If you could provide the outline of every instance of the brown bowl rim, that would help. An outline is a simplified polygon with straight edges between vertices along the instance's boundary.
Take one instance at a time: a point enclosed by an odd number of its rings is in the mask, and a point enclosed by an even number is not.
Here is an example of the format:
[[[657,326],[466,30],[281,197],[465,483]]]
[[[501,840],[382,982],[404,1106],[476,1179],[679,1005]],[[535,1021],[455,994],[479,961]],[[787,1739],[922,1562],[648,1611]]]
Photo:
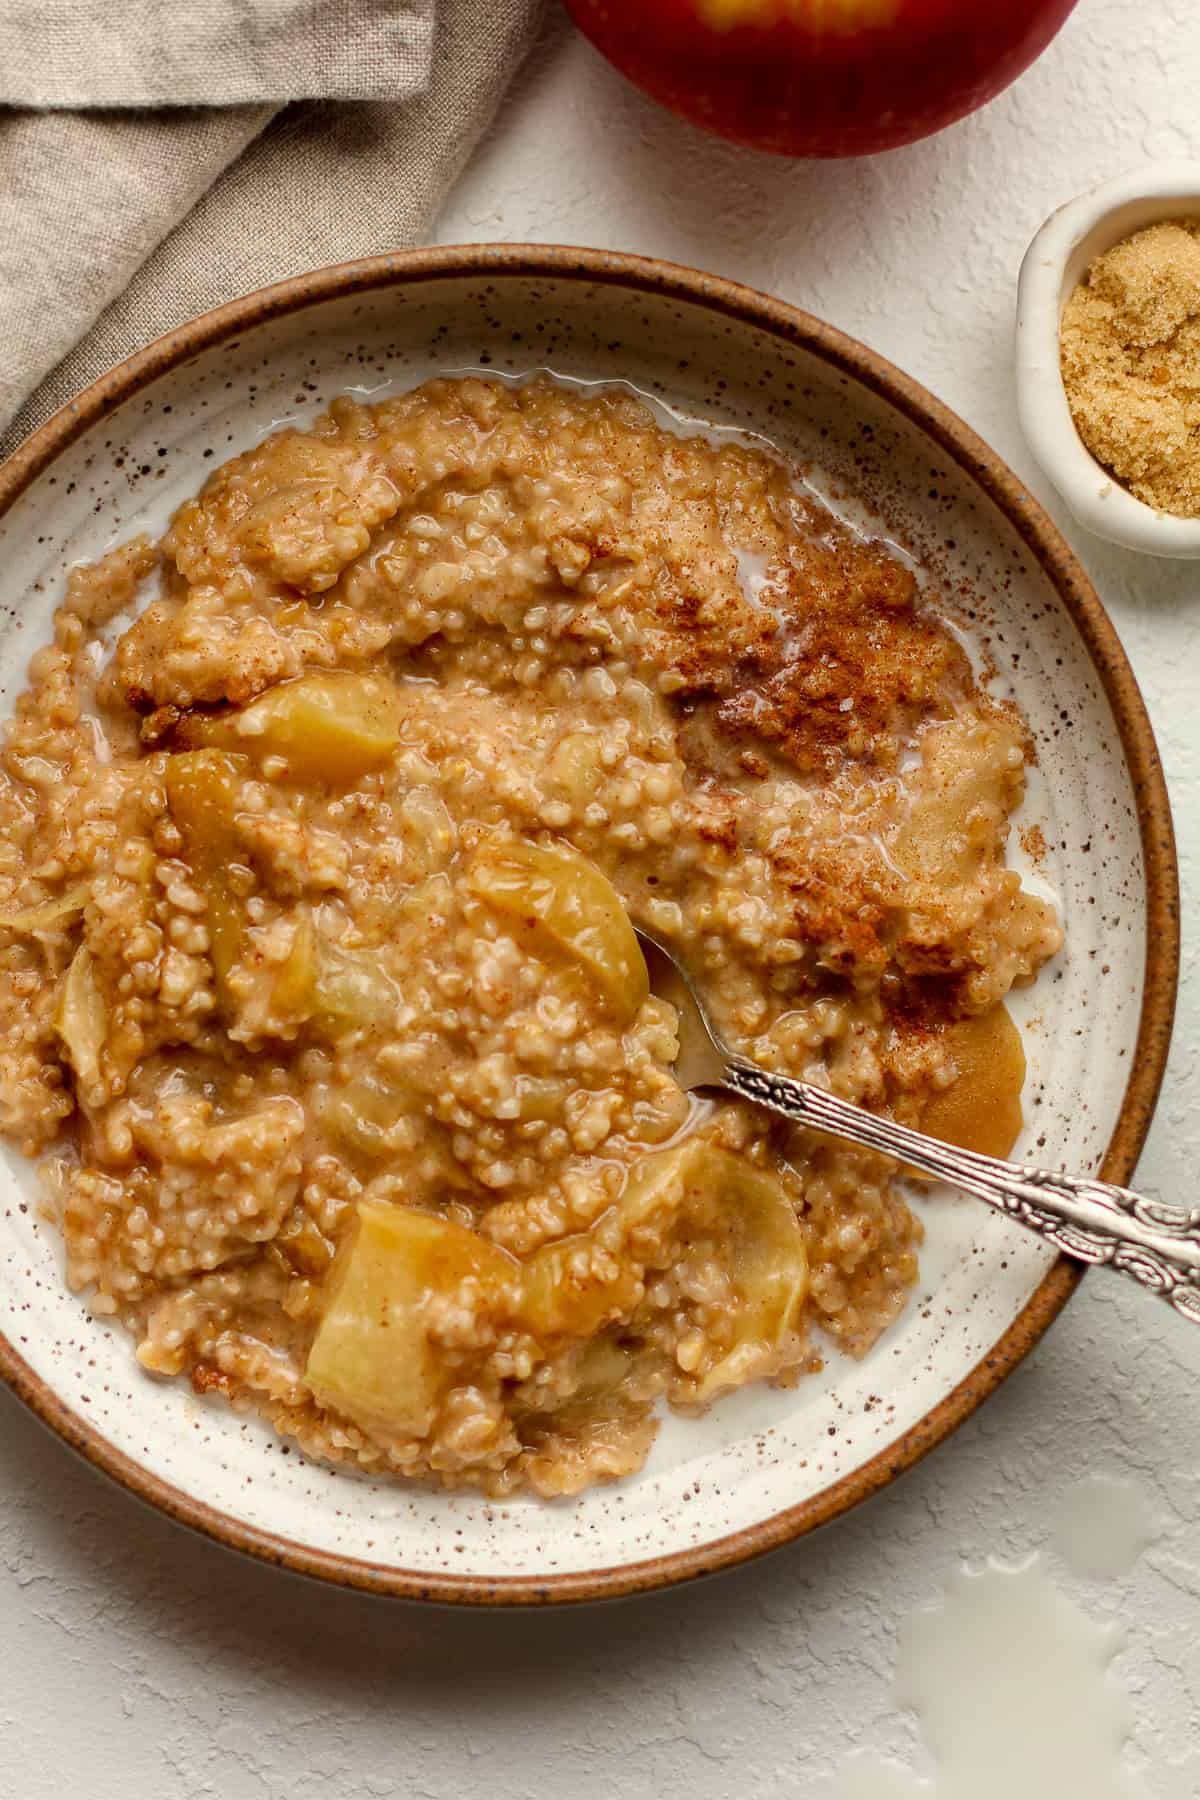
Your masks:
[[[1121,1184],[1131,1177],[1151,1122],[1167,1060],[1177,989],[1180,954],[1178,869],[1168,795],[1152,726],[1123,646],[1088,576],[1054,523],[1007,465],[952,411],[881,355],[810,314],[742,284],[659,259],[571,246],[505,244],[444,246],[395,252],[303,273],[234,300],[168,332],[100,377],[43,424],[0,466],[0,517],[56,456],[108,411],[189,358],[264,322],[336,297],[447,277],[576,280],[677,299],[760,329],[811,354],[879,396],[915,425],[972,478],[1007,519],[1052,583],[1080,633],[1114,713],[1136,797],[1147,893],[1146,960],[1138,1041],[1120,1112],[1100,1172]],[[732,1567],[806,1534],[878,1492],[947,1437],[1020,1363],[1051,1324],[1083,1278],[1083,1266],[1060,1256],[1011,1325],[965,1379],[898,1440],[821,1493],[710,1543],[630,1564],[538,1577],[429,1574],[321,1550],[246,1523],[184,1493],[119,1450],[32,1370],[11,1342],[0,1333],[0,1377],[46,1424],[97,1468],[167,1515],[224,1545],[291,1571],[370,1593],[439,1603],[522,1606],[610,1599],[661,1588]]]

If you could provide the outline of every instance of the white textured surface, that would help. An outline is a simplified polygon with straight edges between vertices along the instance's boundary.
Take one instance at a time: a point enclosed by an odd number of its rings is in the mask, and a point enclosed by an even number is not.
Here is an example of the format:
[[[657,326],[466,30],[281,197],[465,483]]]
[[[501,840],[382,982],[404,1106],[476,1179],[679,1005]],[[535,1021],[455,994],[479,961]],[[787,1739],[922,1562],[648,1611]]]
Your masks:
[[[1200,1337],[1153,1302],[1095,1277],[1030,1362],[958,1437],[872,1507],[755,1567],[690,1590],[573,1614],[476,1617],[392,1607],[298,1583],[194,1541],[95,1478],[7,1398],[0,1399],[1,1799],[35,1800],[77,1787],[98,1800],[348,1796],[561,1797],[762,1795],[807,1798],[823,1772],[856,1745],[904,1751],[911,1734],[890,1703],[890,1673],[898,1620],[942,1585],[960,1558],[1025,1551],[1047,1537],[1055,1499],[1090,1468],[1135,1478],[1161,1513],[1165,1533],[1122,1585],[1076,1590],[1095,1617],[1120,1611],[1129,1640],[1121,1664],[1138,1715],[1133,1755],[1155,1800],[1182,1800],[1200,1790],[1200,1758],[1180,1763],[1200,1738],[1200,1556],[1192,1542],[1200,1501],[1195,1455]],[[1086,0],[1046,60],[987,113],[928,145],[860,165],[801,167],[760,160],[707,141],[635,97],[557,22],[443,221],[442,238],[550,238],[638,249],[710,267],[794,299],[876,345],[947,399],[1032,481],[1034,467],[1018,436],[1009,371],[1013,283],[1023,247],[1048,209],[1147,155],[1199,154],[1200,18],[1190,0]],[[1120,627],[1154,715],[1177,806],[1187,917],[1200,883],[1200,574],[1151,564],[1072,533]],[[1173,1071],[1140,1177],[1148,1190],[1184,1198],[1200,1155],[1200,1121],[1193,1115],[1200,1051],[1200,968],[1189,942]]]

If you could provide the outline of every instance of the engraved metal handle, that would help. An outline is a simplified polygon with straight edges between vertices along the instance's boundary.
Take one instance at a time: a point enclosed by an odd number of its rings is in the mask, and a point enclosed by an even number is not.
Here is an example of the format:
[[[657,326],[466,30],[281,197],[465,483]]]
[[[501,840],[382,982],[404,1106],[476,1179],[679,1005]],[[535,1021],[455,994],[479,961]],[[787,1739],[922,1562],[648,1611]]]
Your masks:
[[[1200,1324],[1200,1208],[1184,1211],[1089,1177],[1078,1177],[1009,1162],[952,1146],[856,1106],[819,1087],[764,1070],[738,1056],[728,1056],[723,1083],[735,1093],[804,1126],[841,1137],[914,1166],[971,1193],[1028,1227],[1057,1249],[1086,1264],[1110,1266],[1166,1299],[1183,1315]]]

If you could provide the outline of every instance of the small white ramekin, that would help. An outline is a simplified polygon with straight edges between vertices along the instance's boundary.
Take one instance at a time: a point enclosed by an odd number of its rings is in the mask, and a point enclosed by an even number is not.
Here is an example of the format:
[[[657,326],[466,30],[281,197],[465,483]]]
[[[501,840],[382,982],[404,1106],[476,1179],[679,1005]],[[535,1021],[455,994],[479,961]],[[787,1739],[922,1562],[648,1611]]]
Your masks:
[[[1200,521],[1162,513],[1134,497],[1089,453],[1075,428],[1061,377],[1059,335],[1062,310],[1092,260],[1138,229],[1180,216],[1200,219],[1200,162],[1166,161],[1146,165],[1101,185],[1055,212],[1036,235],[1025,257],[1019,281],[1016,354],[1018,406],[1022,428],[1031,450],[1079,522],[1102,539],[1170,559],[1200,558]]]

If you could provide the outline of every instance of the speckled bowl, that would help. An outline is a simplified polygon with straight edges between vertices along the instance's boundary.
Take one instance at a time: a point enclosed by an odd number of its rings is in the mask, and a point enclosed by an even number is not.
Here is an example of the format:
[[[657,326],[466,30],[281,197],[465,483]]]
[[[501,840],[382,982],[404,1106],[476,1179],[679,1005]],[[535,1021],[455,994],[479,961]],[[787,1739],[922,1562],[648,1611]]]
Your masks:
[[[1040,759],[1021,825],[1038,858],[1028,873],[1061,896],[1070,948],[1017,1005],[1030,1059],[1025,1150],[1043,1160],[1129,1179],[1151,1116],[1166,1056],[1177,974],[1177,887],[1169,809],[1150,727],[1122,649],[1095,594],[1062,538],[1009,471],[942,405],[874,354],[822,323],[746,288],[661,263],[574,249],[496,247],[423,251],[364,261],[293,280],[206,315],[125,362],[56,416],[0,469],[0,542],[7,609],[0,632],[0,704],[10,703],[62,589],[64,570],[138,528],[157,529],[211,467],[285,418],[306,418],[338,391],[411,385],[432,372],[477,367],[630,381],[688,414],[766,434],[836,491],[852,486],[880,529],[922,559],[933,587],[1031,721]],[[1071,1293],[1080,1272],[977,1203],[942,1193],[919,1203],[928,1228],[920,1282],[906,1313],[862,1364],[837,1360],[792,1391],[747,1390],[697,1420],[666,1419],[647,1469],[635,1479],[555,1505],[497,1504],[406,1489],[311,1464],[255,1423],[139,1372],[128,1340],[64,1290],[56,1232],[38,1220],[32,1169],[10,1153],[0,1161],[0,1373],[72,1445],[139,1495],[222,1542],[291,1568],[380,1593],[471,1603],[527,1603],[615,1596],[696,1576],[743,1560],[811,1529],[876,1491],[948,1434],[1025,1355]]]

